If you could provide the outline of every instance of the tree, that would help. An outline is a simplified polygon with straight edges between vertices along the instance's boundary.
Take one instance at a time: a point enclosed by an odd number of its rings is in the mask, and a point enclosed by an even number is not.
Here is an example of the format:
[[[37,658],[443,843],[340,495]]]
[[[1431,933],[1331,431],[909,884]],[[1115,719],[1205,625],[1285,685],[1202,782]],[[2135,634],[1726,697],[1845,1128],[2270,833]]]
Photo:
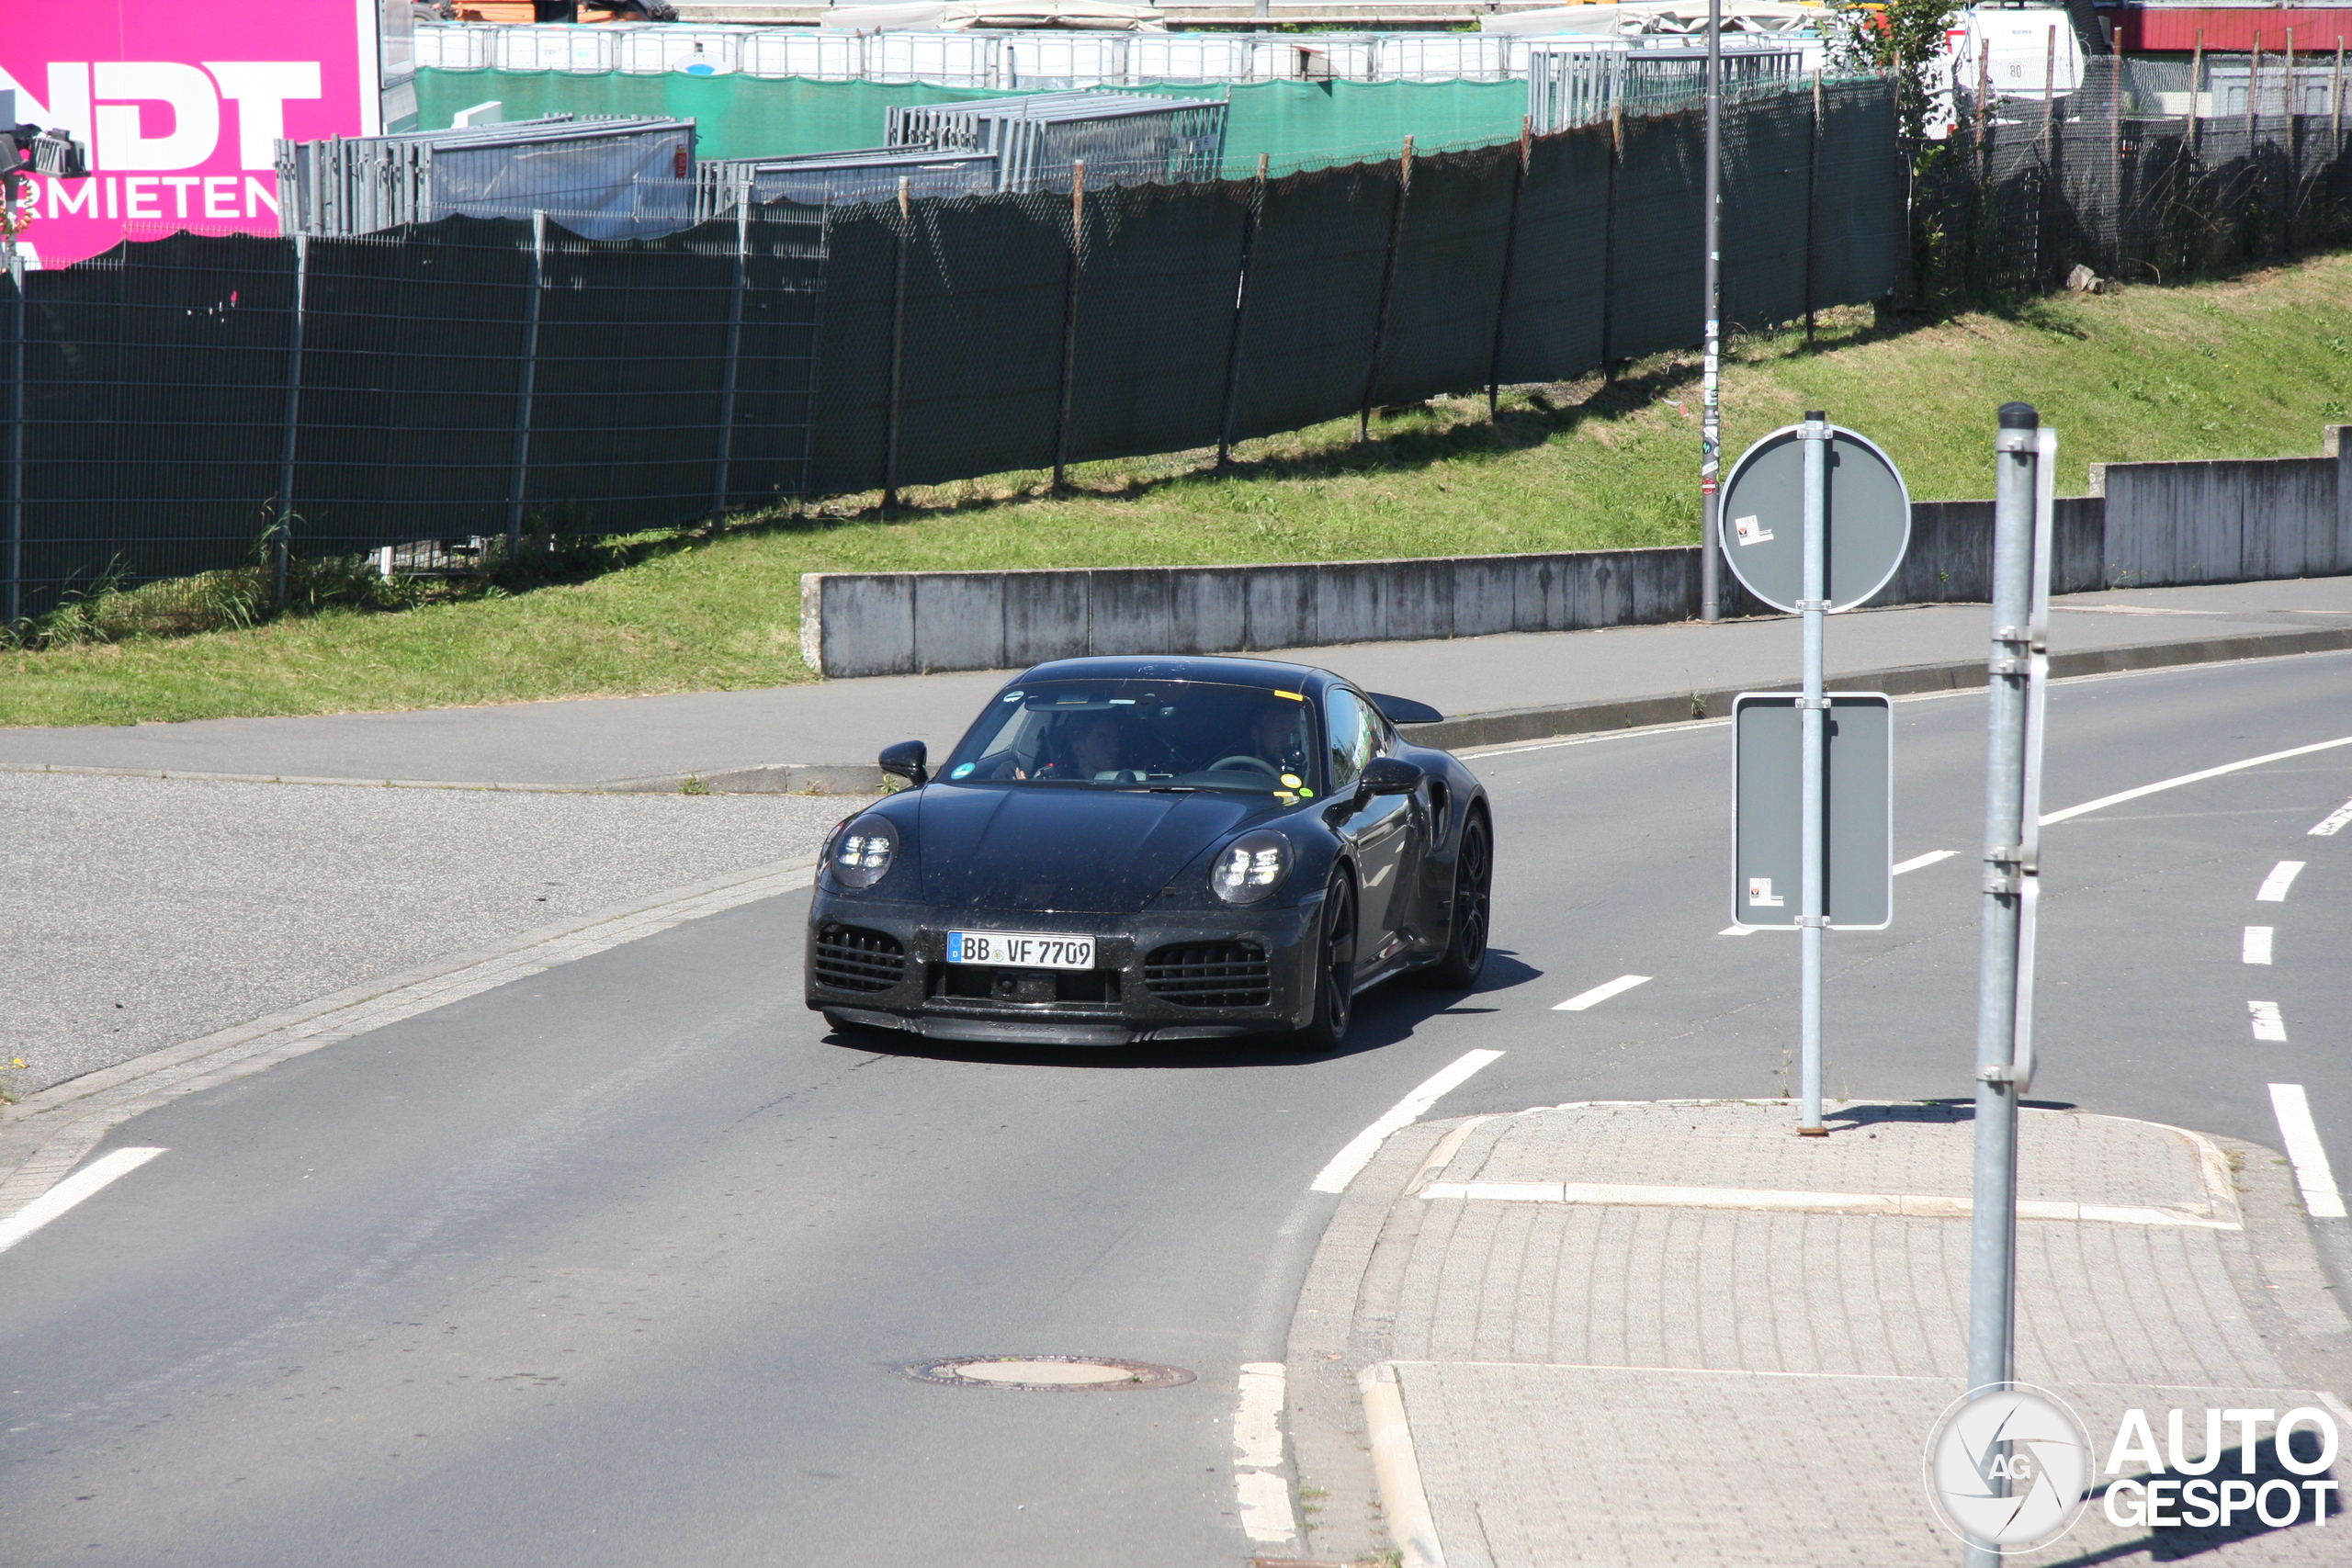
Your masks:
[[[1962,8],[1954,0],[1887,0],[1847,7],[1831,23],[1829,51],[1833,68],[1843,71],[1893,73],[1896,85],[1899,134],[1915,157],[1924,148],[1928,118],[1951,23]]]

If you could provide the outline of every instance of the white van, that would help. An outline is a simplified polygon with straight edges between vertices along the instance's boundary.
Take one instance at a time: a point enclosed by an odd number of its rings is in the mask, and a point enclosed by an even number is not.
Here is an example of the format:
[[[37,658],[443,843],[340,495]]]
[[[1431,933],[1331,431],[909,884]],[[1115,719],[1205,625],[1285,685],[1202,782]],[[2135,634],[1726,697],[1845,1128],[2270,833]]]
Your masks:
[[[1981,5],[1957,14],[1948,32],[1945,55],[1934,77],[1927,128],[1929,138],[1939,139],[1959,129],[1961,97],[1974,96],[1981,74],[1995,98],[2041,102],[2046,94],[2062,98],[2078,89],[2083,81],[2085,54],[2067,12],[2059,6],[2033,4]]]

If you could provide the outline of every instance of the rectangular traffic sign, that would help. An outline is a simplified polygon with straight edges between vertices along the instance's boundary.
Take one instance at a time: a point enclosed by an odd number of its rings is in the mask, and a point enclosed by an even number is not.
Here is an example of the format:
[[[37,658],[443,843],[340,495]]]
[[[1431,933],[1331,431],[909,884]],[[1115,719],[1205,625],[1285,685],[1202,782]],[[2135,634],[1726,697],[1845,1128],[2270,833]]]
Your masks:
[[[1802,901],[1802,714],[1796,694],[1750,694],[1734,699],[1735,790],[1732,915],[1735,924],[1796,930]],[[1832,929],[1881,930],[1892,923],[1892,729],[1890,699],[1883,694],[1829,693],[1825,786],[1825,913]]]

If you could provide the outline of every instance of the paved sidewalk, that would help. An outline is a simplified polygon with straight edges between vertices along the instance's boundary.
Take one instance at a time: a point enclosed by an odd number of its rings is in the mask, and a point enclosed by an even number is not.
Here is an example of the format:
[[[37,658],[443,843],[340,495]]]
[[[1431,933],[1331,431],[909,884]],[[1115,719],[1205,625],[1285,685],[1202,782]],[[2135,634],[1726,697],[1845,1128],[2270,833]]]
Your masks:
[[[1832,1111],[1828,1140],[1799,1140],[1786,1101],[1577,1105],[1417,1126],[1396,1135],[1351,1189],[1317,1254],[1293,1324],[1289,1368],[1294,1447],[1317,1561],[1343,1562],[1396,1544],[1405,1561],[1464,1568],[1552,1568],[1569,1563],[1909,1564],[1959,1561],[1922,1488],[1921,1454],[1933,1422],[1964,1389],[1972,1123],[1967,1106],[1848,1103]],[[2288,1181],[2268,1153],[2145,1122],[2038,1109],[2023,1118],[2019,1224],[2018,1378],[2057,1393],[2086,1422],[2099,1471],[2127,1409],[2146,1411],[2161,1441],[2171,1409],[2186,1411],[2189,1450],[2201,1455],[2206,1409],[2329,1410],[2347,1444],[2333,1473],[2352,1482],[2352,1326],[2332,1297]],[[2151,1529],[2113,1525],[2095,1503],[2064,1541],[2027,1560],[2047,1564],[2161,1561],[2191,1555],[2222,1563],[2339,1563],[2352,1558],[2352,1527],[2339,1495],[2328,1523]],[[2276,1469],[2266,1439],[2254,1479],[2301,1479]]]
[[[582,786],[786,765],[868,770],[883,745],[922,738],[938,752],[955,743],[1001,672],[857,679],[754,691],[522,704],[464,709],[0,731],[0,766],[70,766],[239,775]],[[1377,690],[1412,696],[1453,716],[1660,698],[1770,686],[1797,680],[1801,647],[1792,619],[1767,619],[1286,650],[1272,656],[1327,666]],[[2056,604],[2051,643],[2059,654],[2204,642],[2281,632],[2352,633],[2352,577],[2069,596]],[[1871,610],[1835,618],[1827,643],[1832,684],[1858,674],[1954,663],[1983,667],[1990,622],[1983,604]],[[871,773],[825,787],[872,787]]]

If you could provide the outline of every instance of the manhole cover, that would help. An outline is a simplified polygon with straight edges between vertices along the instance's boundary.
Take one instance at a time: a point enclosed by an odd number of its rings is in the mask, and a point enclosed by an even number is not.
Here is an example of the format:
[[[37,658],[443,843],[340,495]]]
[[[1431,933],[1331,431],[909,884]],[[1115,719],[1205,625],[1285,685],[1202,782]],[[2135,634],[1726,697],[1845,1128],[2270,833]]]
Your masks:
[[[939,1384],[996,1387],[1041,1392],[1075,1392],[1111,1389],[1148,1389],[1179,1386],[1194,1381],[1194,1374],[1182,1369],[1117,1359],[1063,1355],[973,1356],[946,1358],[911,1363],[899,1371],[916,1380]]]

